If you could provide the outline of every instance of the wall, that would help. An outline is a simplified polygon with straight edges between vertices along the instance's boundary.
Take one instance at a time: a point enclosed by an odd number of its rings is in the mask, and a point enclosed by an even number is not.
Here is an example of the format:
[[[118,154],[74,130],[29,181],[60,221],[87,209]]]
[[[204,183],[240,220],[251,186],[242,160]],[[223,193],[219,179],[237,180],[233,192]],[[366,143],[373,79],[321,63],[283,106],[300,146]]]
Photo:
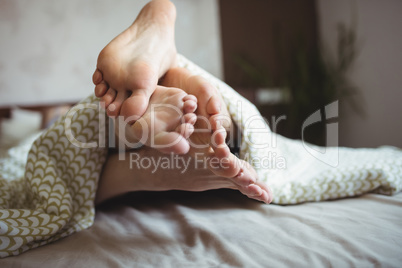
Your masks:
[[[132,23],[140,10],[148,1],[142,0],[75,0],[63,1],[41,0],[0,0],[0,106],[9,106],[15,104],[35,104],[51,102],[76,101],[90,94],[93,90],[91,77],[96,65],[97,56],[100,51],[108,42]],[[217,1],[213,0],[173,0],[178,10],[178,17],[176,25],[176,40],[178,51],[182,53],[215,75],[221,77],[221,59]]]
[[[238,58],[241,58],[258,69],[262,76],[269,77],[270,83],[276,86],[280,85],[283,78],[288,70],[288,61],[289,53],[293,50],[295,46],[301,46],[300,41],[308,48],[316,46],[317,35],[316,34],[316,25],[315,0],[283,0],[279,1],[275,0],[219,0],[223,53],[224,75],[225,81],[236,89],[241,88],[251,88],[267,86],[261,81],[255,81],[267,79],[251,79],[250,75],[246,75],[243,68],[240,66]],[[301,41],[299,36],[303,36]]]
[[[359,117],[345,104],[341,104],[339,125],[340,129],[340,145],[354,147],[376,147],[382,145],[390,145],[402,147],[402,52],[402,36],[401,32],[402,18],[402,0],[387,0],[383,1],[371,0],[357,0],[353,1],[345,0],[332,1],[324,0],[318,0],[319,15],[321,24],[320,33],[324,42],[333,52],[335,48],[336,32],[336,24],[340,22],[350,23],[354,7],[357,12],[357,32],[360,45],[360,53],[351,77],[352,82],[360,88],[366,108],[366,118]]]

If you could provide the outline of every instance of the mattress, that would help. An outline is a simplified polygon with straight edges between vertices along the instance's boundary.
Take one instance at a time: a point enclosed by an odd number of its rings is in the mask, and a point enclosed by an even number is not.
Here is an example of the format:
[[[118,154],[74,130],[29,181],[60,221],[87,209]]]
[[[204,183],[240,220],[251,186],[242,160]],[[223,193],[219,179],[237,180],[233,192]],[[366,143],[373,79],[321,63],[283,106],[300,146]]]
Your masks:
[[[167,192],[142,192],[132,193],[110,201],[97,208],[95,223],[92,227],[58,241],[26,252],[21,255],[0,260],[0,267],[400,267],[402,262],[402,193],[392,196],[368,194],[359,197],[320,202],[314,202],[288,206],[268,205],[251,200],[232,190],[217,190],[197,193],[175,191]]]

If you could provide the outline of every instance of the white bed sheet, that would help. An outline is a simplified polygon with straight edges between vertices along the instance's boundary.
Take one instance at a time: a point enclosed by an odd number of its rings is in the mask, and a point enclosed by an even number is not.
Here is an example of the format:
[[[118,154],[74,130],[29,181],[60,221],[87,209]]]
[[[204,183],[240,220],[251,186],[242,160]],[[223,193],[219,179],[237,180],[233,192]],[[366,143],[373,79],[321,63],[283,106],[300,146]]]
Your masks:
[[[0,267],[402,267],[402,193],[392,196],[369,194],[360,197],[315,203],[307,203],[291,206],[265,205],[248,199],[233,190],[218,190],[201,193],[192,193],[175,191],[160,193],[133,193],[107,203],[97,209],[95,224],[90,228],[51,244],[26,252],[21,255],[0,260]]]

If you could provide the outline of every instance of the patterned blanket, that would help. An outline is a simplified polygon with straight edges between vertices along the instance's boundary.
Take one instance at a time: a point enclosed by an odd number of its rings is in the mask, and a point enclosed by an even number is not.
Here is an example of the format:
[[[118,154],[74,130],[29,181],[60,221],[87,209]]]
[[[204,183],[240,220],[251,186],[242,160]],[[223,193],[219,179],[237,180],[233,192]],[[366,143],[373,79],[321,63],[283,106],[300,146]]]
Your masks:
[[[99,107],[99,100],[91,95],[76,106],[33,141],[29,140],[20,146],[9,151],[9,156],[0,160],[0,257],[17,255],[29,249],[47,244],[91,226],[94,220],[94,202],[98,181],[108,153],[108,121],[104,112]],[[318,201],[360,195],[369,192],[385,194],[394,194],[402,189],[402,151],[396,148],[386,147],[375,149],[322,148],[301,142],[284,138],[271,132],[267,124],[254,105],[242,97],[231,88],[183,57],[178,55],[179,65],[188,69],[195,74],[201,75],[217,87],[223,98],[234,121],[243,133],[239,157],[252,163],[260,178],[271,186],[274,196],[274,203],[284,205],[312,201]]]

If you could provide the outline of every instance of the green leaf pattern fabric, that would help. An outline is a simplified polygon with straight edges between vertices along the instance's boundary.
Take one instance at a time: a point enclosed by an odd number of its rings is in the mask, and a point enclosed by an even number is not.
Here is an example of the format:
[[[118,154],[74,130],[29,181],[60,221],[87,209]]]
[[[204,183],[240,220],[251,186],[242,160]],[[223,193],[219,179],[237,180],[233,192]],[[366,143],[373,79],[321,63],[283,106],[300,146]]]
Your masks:
[[[77,142],[99,142],[100,129],[104,129],[106,125],[99,124],[106,120],[99,120],[98,99],[92,96],[80,102],[83,104],[96,104],[86,108],[81,108],[75,112],[74,108],[69,112],[69,116],[61,118],[35,140],[30,149],[28,155],[22,156],[27,144],[10,152],[10,157],[0,160],[0,256],[4,257],[12,255],[17,255],[29,249],[44,245],[92,226],[95,214],[94,201],[98,181],[107,153],[107,147],[79,148],[68,139],[65,129],[66,122],[71,121],[71,135],[75,137]]]

